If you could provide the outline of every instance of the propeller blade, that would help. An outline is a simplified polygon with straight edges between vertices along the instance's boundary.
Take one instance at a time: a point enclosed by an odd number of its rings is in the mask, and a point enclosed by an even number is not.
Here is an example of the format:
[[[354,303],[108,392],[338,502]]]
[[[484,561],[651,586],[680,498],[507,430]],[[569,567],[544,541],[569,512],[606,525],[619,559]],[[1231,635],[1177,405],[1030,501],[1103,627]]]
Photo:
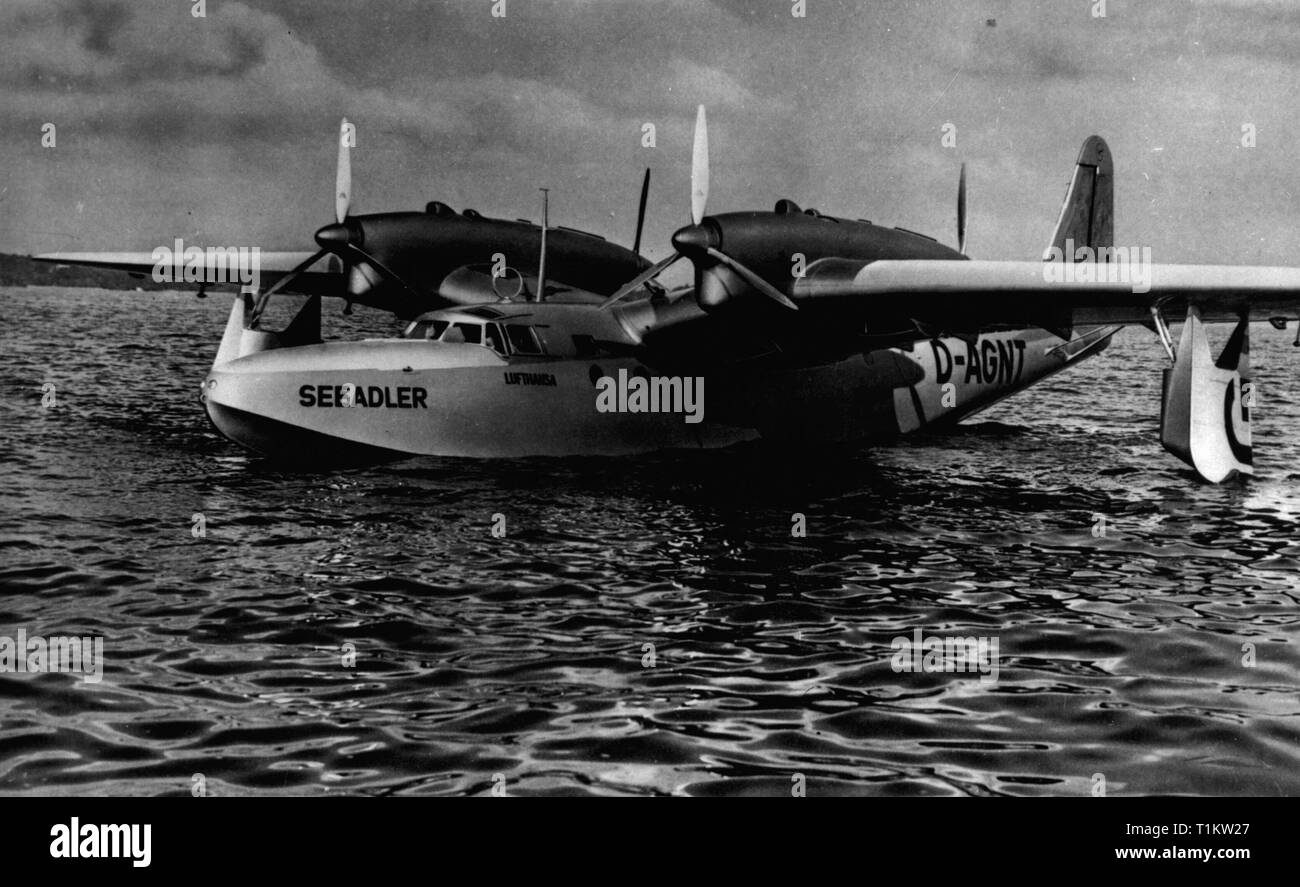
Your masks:
[[[641,190],[634,243],[632,249],[633,252],[639,254],[645,218],[650,180],[651,171],[648,167],[645,172]]]
[[[711,246],[707,248],[707,254],[733,270],[738,274],[751,286],[778,303],[792,310],[798,310],[798,306],[782,293],[754,272],[724,253]]]
[[[341,224],[348,217],[352,193],[352,182],[349,141],[352,129],[346,118],[343,118],[340,126],[338,152],[336,171],[336,221]]]
[[[347,264],[347,274],[345,288],[347,295],[353,300],[366,296],[378,286],[383,280],[383,275],[373,268],[360,261],[351,258]]]
[[[406,291],[416,302],[422,302],[426,300],[424,296],[417,292],[398,274],[360,247],[349,243],[346,248],[357,255],[360,259],[374,268],[381,274],[386,277]]]
[[[325,249],[321,249],[306,260],[295,267],[285,275],[277,280],[273,285],[258,296],[249,320],[250,328],[256,328],[256,324],[264,310],[271,296],[282,290],[290,283],[326,255],[329,251]]]
[[[693,225],[699,225],[704,217],[709,189],[709,167],[707,123],[704,105],[700,104],[698,108],[695,127],[691,179],[691,217]]]
[[[280,291],[327,254],[327,250],[322,249],[294,268],[284,276],[279,279],[265,292],[264,297],[268,297]]]
[[[959,250],[962,254],[966,255],[967,219],[967,188],[966,165],[963,161],[960,172],[957,211],[958,240]]]
[[[599,305],[600,309],[607,309],[631,293],[641,288],[644,284],[664,271],[682,257],[682,253],[675,253],[652,266],[624,285],[606,300]]]

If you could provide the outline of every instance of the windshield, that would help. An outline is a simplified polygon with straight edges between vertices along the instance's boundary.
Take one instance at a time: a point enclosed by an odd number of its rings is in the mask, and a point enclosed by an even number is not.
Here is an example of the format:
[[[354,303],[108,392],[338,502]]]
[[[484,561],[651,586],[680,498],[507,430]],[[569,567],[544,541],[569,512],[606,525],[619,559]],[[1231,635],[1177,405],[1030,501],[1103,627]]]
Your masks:
[[[413,321],[404,332],[405,338],[430,340],[450,344],[472,344],[485,346],[504,358],[511,355],[538,356],[546,353],[534,329],[526,324],[503,324],[488,322],[436,319]]]

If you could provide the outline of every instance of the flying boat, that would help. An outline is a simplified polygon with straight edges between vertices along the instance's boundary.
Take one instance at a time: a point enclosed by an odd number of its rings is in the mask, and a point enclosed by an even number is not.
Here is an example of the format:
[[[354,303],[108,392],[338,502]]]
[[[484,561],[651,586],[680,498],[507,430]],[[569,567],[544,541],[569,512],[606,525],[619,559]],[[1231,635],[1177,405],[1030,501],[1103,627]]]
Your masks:
[[[643,179],[635,239],[630,249],[593,234],[550,224],[545,203],[541,223],[492,218],[432,201],[422,211],[351,215],[352,174],[345,119],[338,144],[335,219],[315,232],[316,252],[263,254],[258,285],[237,294],[200,399],[222,435],[256,453],[293,460],[386,459],[420,455],[476,458],[632,454],[664,449],[722,447],[759,438],[799,444],[859,444],[955,424],[1015,393],[1099,355],[1124,325],[1153,329],[1166,354],[1159,425],[1161,444],[1210,483],[1252,473],[1249,327],[1252,317],[1281,327],[1300,314],[1300,268],[1150,264],[1115,247],[1113,225],[1114,165],[1107,142],[1095,135],[1083,142],[1053,235],[1041,261],[982,261],[967,255],[966,173],[959,176],[956,247],[910,230],[826,214],[781,198],[771,210],[710,213],[707,114],[697,109],[692,158],[689,223],[672,235],[672,255],[654,264],[640,254],[649,178]],[[321,340],[322,298],[375,307],[407,322],[402,336],[351,341]],[[36,259],[148,273],[154,256],[140,253],[55,253]],[[271,298],[303,298],[291,322],[279,331],[264,328]],[[660,282],[670,266],[684,259],[692,268],[691,282],[674,287]],[[1205,326],[1234,324],[1225,346],[1214,355]],[[200,289],[225,283],[211,261],[194,270]],[[1185,320],[1176,344],[1168,326],[1169,317]]]

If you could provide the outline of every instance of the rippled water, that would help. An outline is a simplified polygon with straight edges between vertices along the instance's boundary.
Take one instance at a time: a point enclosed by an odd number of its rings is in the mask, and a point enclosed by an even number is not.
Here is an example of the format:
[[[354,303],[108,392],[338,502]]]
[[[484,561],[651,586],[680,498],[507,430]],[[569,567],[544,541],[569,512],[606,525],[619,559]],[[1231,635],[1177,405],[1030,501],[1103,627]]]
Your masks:
[[[1155,433],[1162,352],[1146,330],[1125,331],[1103,357],[1003,404],[957,432],[854,453],[790,453],[757,448],[642,458],[480,462],[422,459],[376,468],[297,473],[247,457],[209,430],[196,396],[228,312],[229,299],[88,291],[2,290],[6,321],[0,332],[0,635],[103,635],[107,667],[99,685],[68,675],[0,675],[0,791],[7,793],[189,793],[198,772],[210,794],[433,793],[565,793],[788,794],[801,773],[810,795],[1089,794],[1101,773],[1109,793],[1300,794],[1300,442],[1300,380],[1290,334],[1255,327],[1257,479],[1215,488],[1197,483],[1159,448]],[[895,673],[891,640],[919,628],[928,636],[983,636],[999,641],[1000,676]],[[792,513],[806,515],[808,538],[791,538]],[[42,409],[42,383],[54,382],[58,405]],[[507,516],[504,539],[489,532],[496,513]],[[192,536],[193,514],[205,516],[206,538]],[[342,667],[345,644],[355,645],[356,667]]]

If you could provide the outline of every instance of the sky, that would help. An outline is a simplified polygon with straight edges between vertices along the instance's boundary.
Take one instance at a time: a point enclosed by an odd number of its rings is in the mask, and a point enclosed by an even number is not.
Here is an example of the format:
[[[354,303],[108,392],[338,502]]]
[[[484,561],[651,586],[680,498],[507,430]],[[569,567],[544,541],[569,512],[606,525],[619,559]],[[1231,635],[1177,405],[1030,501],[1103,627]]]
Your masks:
[[[653,169],[644,253],[654,260],[670,253],[669,234],[688,220],[691,131],[697,103],[708,107],[711,154],[710,212],[768,209],[782,196],[824,212],[919,230],[952,244],[959,165],[970,167],[970,253],[981,259],[1036,259],[1049,241],[1080,145],[1093,132],[1108,139],[1116,162],[1116,243],[1151,248],[1153,261],[1294,264],[1300,203],[1300,3],[1293,0],[1105,0],[1061,0],[804,0],[804,17],[794,16],[795,0],[505,0],[505,17],[492,15],[498,0],[206,0],[199,18],[193,0],[4,0],[0,11],[0,252],[149,249],[181,237],[189,244],[312,250],[314,229],[332,221],[336,129],[342,115],[356,122],[353,212],[417,210],[433,199],[493,216],[540,218],[540,187],[551,188],[551,222],[588,229],[630,246],[642,173]],[[642,145],[646,123],[655,124],[655,147]],[[44,125],[54,124],[54,147],[42,145]],[[1243,146],[1243,127],[1252,128],[1255,145]]]

